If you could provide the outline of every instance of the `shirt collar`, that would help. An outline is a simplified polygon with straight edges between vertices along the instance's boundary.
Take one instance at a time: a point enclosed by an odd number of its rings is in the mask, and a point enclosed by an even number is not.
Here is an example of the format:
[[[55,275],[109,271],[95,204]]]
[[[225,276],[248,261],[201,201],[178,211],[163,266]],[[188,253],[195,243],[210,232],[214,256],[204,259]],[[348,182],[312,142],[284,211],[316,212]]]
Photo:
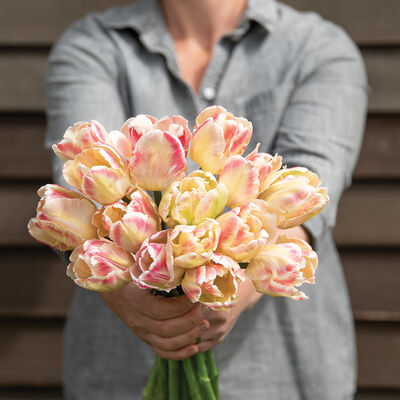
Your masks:
[[[145,33],[152,29],[157,29],[160,25],[164,25],[164,19],[157,0],[138,0],[133,3],[124,7],[116,7],[109,10],[103,15],[103,21],[106,28],[117,29],[132,28],[139,33]],[[243,19],[246,22],[253,20],[267,31],[273,31],[275,25],[277,20],[278,14],[277,6],[275,0],[248,0],[248,4]]]

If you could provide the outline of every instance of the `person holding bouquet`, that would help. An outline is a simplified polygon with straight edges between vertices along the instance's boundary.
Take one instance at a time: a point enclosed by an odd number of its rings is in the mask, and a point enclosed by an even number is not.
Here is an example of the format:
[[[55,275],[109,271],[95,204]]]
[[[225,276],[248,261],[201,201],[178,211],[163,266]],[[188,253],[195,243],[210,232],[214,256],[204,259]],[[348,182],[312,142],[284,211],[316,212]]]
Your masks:
[[[258,142],[262,152],[281,155],[288,167],[300,166],[316,172],[329,190],[330,203],[323,212],[302,226],[284,230],[285,235],[310,241],[319,254],[318,284],[308,289],[309,300],[302,302],[260,295],[249,278],[240,284],[239,293],[240,300],[227,311],[213,310],[203,304],[191,302],[185,295],[165,299],[140,288],[133,282],[113,292],[100,294],[79,289],[75,293],[66,328],[64,354],[64,383],[66,399],[139,399],[154,360],[154,352],[167,359],[179,360],[213,348],[219,371],[221,399],[240,399],[245,398],[280,400],[341,400],[350,399],[354,393],[356,376],[354,335],[350,305],[340,264],[331,234],[341,193],[349,184],[360,146],[367,101],[366,75],[359,52],[341,29],[313,14],[303,14],[273,0],[138,0],[132,4],[89,15],[69,28],[52,49],[47,69],[47,146],[58,143],[67,127],[78,121],[100,120],[108,130],[122,126],[127,119],[138,114],[154,115],[157,119],[167,115],[183,115],[194,127],[196,117],[206,107],[217,104],[253,123],[253,133],[248,150],[253,149]],[[54,179],[61,183],[61,162],[54,158]],[[194,161],[188,160],[188,173],[198,168]]]

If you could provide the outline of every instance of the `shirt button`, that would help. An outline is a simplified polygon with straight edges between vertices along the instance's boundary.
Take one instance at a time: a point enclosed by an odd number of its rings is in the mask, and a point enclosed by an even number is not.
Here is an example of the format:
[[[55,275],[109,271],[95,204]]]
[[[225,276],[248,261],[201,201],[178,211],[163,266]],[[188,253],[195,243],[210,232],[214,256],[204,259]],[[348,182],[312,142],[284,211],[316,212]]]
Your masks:
[[[214,88],[212,87],[205,87],[203,91],[203,96],[205,100],[210,101],[214,99],[216,95],[216,92]]]

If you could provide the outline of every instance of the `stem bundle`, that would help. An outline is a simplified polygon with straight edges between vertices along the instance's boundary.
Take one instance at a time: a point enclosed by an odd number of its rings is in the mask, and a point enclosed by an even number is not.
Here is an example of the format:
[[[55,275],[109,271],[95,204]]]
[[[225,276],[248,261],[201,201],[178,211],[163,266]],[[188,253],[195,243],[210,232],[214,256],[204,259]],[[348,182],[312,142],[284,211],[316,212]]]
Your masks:
[[[147,383],[143,391],[143,395],[142,400],[219,400],[218,385],[218,379],[219,373],[214,361],[212,350],[203,353],[199,353],[182,361],[165,360],[157,356],[152,370]]]

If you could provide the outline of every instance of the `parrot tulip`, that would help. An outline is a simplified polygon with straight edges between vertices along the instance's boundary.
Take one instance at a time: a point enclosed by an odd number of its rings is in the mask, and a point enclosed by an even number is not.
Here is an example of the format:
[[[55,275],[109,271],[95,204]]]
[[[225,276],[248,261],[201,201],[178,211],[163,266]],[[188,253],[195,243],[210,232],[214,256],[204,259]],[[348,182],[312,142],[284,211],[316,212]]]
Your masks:
[[[282,296],[289,297],[295,300],[303,300],[309,298],[302,292],[296,288],[304,283],[314,283],[314,274],[318,261],[316,254],[307,243],[300,239],[290,239],[284,237],[277,240],[277,244],[271,244],[264,246],[258,254],[251,260],[246,269],[246,274],[253,282],[255,287],[258,292],[274,296]]]
[[[129,175],[129,171],[126,163],[116,150],[113,147],[105,145],[101,145],[85,150],[77,155],[74,159],[66,162],[63,169],[63,175],[65,180],[72,186],[79,190],[91,199],[103,205],[111,204],[123,198],[128,191],[132,186]]]
[[[169,229],[155,233],[144,241],[136,254],[136,261],[131,268],[131,276],[133,281],[141,288],[151,288],[166,291],[168,292],[178,286],[181,282],[184,271],[185,270],[174,266],[173,254],[171,246],[168,239],[170,233]]]
[[[223,212],[227,199],[228,191],[224,184],[220,183],[218,184],[214,176],[208,172],[199,170],[193,172],[180,181],[174,182],[164,193],[159,206],[159,214],[170,227],[174,226],[178,224],[185,225],[197,225],[206,218],[214,218]]]
[[[96,210],[96,206],[90,201],[77,192],[66,189],[58,185],[49,184],[42,187],[38,190],[38,194],[41,198],[37,207],[37,216],[29,221],[28,228],[30,234],[38,241],[57,249],[61,251],[71,250],[80,245],[87,239],[96,238],[96,229],[91,222],[92,217]]]
[[[111,291],[123,287],[131,281],[130,272],[130,267],[134,262],[134,258],[131,254],[115,244],[105,239],[99,240],[88,240],[74,250],[69,258],[71,262],[68,266],[67,271],[67,275],[78,285],[86,289],[97,291]]]
[[[203,170],[211,172],[213,174],[219,174],[221,171],[227,158],[234,155],[241,155],[249,143],[252,133],[252,124],[244,118],[239,118],[228,112],[223,107],[217,106],[210,106],[201,112],[198,116],[196,120],[190,152],[191,159],[198,163]]]
[[[207,218],[198,225],[177,225],[171,232],[169,239],[174,255],[174,265],[183,268],[192,268],[204,264],[209,260],[217,246],[221,230],[218,223],[213,219]]]
[[[99,122],[93,120],[89,122],[78,122],[69,127],[65,132],[61,142],[52,146],[52,148],[55,153],[61,160],[66,161],[74,159],[80,153],[85,150],[101,144],[112,144],[105,129]]]
[[[239,300],[238,291],[240,283],[245,280],[244,272],[236,262],[229,257],[221,254],[214,254],[207,264],[191,269],[187,270],[182,281],[182,289],[191,302],[200,302],[207,305],[212,309],[217,310],[228,309]]]
[[[103,237],[107,236],[117,244],[129,252],[134,253],[138,250],[143,241],[152,234],[160,230],[161,226],[161,222],[156,210],[158,210],[154,202],[146,192],[138,188],[129,195],[131,201],[127,204],[120,201],[104,207],[96,212],[93,218],[93,223],[98,229],[98,236]]]
[[[271,211],[275,212],[278,217],[278,227],[282,229],[291,228],[299,225],[321,212],[328,200],[327,189],[323,187],[319,187],[321,183],[317,175],[305,168],[299,167],[293,168],[283,169],[277,172],[275,178],[276,178],[266,190],[258,197],[266,201]]]
[[[216,221],[218,222],[221,228],[221,234],[217,250],[219,252],[227,255],[238,262],[249,262],[260,250],[266,243],[269,236],[268,232],[264,229],[263,224],[274,232],[274,217],[266,214],[264,223],[260,214],[260,207],[264,206],[261,202],[260,204],[249,202],[240,207],[237,207],[219,216]]]

